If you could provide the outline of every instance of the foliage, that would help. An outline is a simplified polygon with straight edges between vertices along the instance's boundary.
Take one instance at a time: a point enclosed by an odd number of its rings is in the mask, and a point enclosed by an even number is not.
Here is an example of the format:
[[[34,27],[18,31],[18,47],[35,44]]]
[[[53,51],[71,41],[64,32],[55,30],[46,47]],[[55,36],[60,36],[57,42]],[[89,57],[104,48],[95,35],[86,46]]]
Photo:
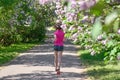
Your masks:
[[[120,54],[119,56],[120,48],[120,14],[120,8],[119,4],[120,4],[119,0],[83,0],[85,1],[79,0],[38,0],[40,4],[38,4],[37,0],[36,1],[30,0],[21,0],[23,1],[15,0],[9,0],[7,3],[6,0],[1,0],[0,3],[1,4],[0,9],[0,21],[1,19],[0,26],[0,43],[3,45],[9,45],[16,42],[22,42],[37,41],[41,41],[45,36],[45,27],[48,23],[52,24],[56,15],[58,20],[55,22],[60,22],[62,23],[61,27],[65,30],[66,34],[66,36],[74,40],[75,43],[79,44],[85,48],[90,49],[91,53],[91,55],[95,55],[100,53],[104,53],[105,57],[104,59],[108,61],[109,60],[120,59]],[[53,12],[55,9],[55,13]],[[12,6],[9,5],[11,4]]]
[[[79,51],[80,57],[80,58],[84,64],[83,64],[86,68],[87,69],[87,73],[90,77],[92,80],[107,80],[105,79],[112,80],[119,80],[120,78],[120,72],[119,74],[120,68],[119,69],[120,64],[118,60],[117,62],[116,60],[110,62],[109,64],[104,62],[103,60],[104,56],[104,53],[97,54],[94,56],[89,55],[89,53],[90,55],[89,50],[81,50]]]
[[[49,8],[49,5],[44,6],[40,6],[37,1],[37,0],[33,1],[35,0],[21,0],[23,1],[19,0],[1,0],[0,3],[1,4],[0,7],[0,44],[4,46],[6,46],[10,45],[14,43],[25,42],[42,41],[44,40],[45,36],[46,28],[45,30],[46,26],[50,26],[53,22],[52,22],[55,16],[53,13],[54,7],[53,8]],[[49,15],[52,14],[54,15]]]
[[[120,6],[119,7],[120,2],[117,0],[87,0],[83,1],[75,0],[69,0],[67,1],[57,1],[55,2],[56,6],[56,10],[55,11],[58,16],[58,21],[56,22],[61,22],[62,24],[62,26],[61,26],[65,31],[67,33],[66,36],[71,38],[76,44],[80,44],[82,46],[86,49],[90,49],[91,53],[92,56],[98,53],[99,54],[102,52],[105,56],[104,60],[110,61],[115,59],[119,59],[120,43],[120,23],[120,14],[119,16]],[[108,44],[112,41],[115,43],[111,44],[111,47],[110,48]]]
[[[120,1],[118,0],[63,0],[54,0],[56,1],[50,0],[39,0],[40,4],[45,5],[54,1],[56,8],[55,12],[57,15],[58,20],[56,21],[62,23],[61,27],[65,30],[66,34],[66,37],[68,37],[72,39],[75,43],[79,44],[85,48],[88,49],[90,49],[91,53],[92,56],[98,53],[98,54],[102,52],[105,56],[104,60],[110,61],[116,59],[120,59],[119,51],[120,51],[120,30],[120,5],[119,7]],[[107,45],[111,42],[113,42],[110,48],[110,45]]]
[[[12,31],[10,31],[11,27],[10,28],[10,23],[9,19],[10,19],[13,13],[12,9],[13,9],[15,2],[14,0],[9,1],[11,0],[8,1],[8,2],[5,0],[1,0],[0,3],[1,4],[0,9],[0,43],[5,45],[9,45],[11,43],[11,39],[10,35],[12,34]],[[11,7],[10,5],[11,3]],[[10,41],[9,42],[9,40],[10,40]]]
[[[1,46],[0,49],[0,65],[1,65],[8,62],[9,61],[14,59],[19,53],[28,49],[29,49],[39,43],[28,43],[30,44],[26,43],[28,44],[23,43],[25,44],[21,43],[19,44],[13,44],[9,46],[5,47]]]

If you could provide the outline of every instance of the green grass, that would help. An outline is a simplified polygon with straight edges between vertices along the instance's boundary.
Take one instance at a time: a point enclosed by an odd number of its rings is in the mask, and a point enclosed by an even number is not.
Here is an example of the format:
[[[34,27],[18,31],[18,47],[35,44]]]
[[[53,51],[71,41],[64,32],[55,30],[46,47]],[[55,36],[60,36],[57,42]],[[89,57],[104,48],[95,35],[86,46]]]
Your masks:
[[[10,61],[15,58],[15,57],[19,55],[19,53],[20,53],[29,49],[39,43],[21,43],[19,44],[12,44],[11,46],[5,47],[0,46],[0,65],[2,65]]]
[[[87,74],[90,76],[91,80],[120,80],[120,61],[114,61],[110,63],[105,63],[103,60],[104,56],[101,52],[101,54],[94,55],[96,56],[91,56],[89,52],[90,51],[85,50],[81,50],[80,52],[79,50],[80,58],[85,66],[86,66],[87,70]]]

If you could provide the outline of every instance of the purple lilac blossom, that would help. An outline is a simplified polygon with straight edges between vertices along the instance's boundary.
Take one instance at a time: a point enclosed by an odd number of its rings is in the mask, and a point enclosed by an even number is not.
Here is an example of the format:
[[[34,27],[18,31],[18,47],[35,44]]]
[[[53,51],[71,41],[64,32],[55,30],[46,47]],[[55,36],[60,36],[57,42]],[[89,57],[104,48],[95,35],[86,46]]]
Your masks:
[[[107,41],[108,40],[103,40],[101,43],[104,45],[106,45]]]
[[[70,31],[74,30],[73,25],[69,27],[68,31]]]
[[[62,24],[61,27],[64,31],[67,29],[67,28],[66,24]]]
[[[103,36],[104,35],[99,35],[97,38],[97,40],[102,40]]]
[[[89,0],[87,1],[79,1],[78,4],[80,8],[79,10],[84,10],[88,9],[96,4],[96,0]]]
[[[120,34],[120,29],[118,29],[118,34]]]
[[[71,8],[75,8],[74,9],[77,7],[77,2],[74,0],[72,0],[71,3]]]
[[[120,55],[119,56],[118,54],[117,59],[120,60]]]
[[[80,26],[78,26],[78,30],[81,31],[82,31],[82,27]]]
[[[77,38],[78,34],[79,33],[74,33],[71,38],[73,39],[73,40]]]
[[[48,3],[49,1],[53,1],[51,0],[39,0],[39,3],[43,5]]]
[[[87,8],[89,8],[95,5],[96,1],[97,0],[88,0],[90,1],[86,2]]]
[[[79,10],[83,10],[87,9],[87,6],[85,1],[81,1],[79,2],[78,3],[78,4],[80,8]]]
[[[92,51],[91,54],[93,56],[97,53],[94,51]]]
[[[84,16],[81,22],[84,23],[88,21],[88,15]]]

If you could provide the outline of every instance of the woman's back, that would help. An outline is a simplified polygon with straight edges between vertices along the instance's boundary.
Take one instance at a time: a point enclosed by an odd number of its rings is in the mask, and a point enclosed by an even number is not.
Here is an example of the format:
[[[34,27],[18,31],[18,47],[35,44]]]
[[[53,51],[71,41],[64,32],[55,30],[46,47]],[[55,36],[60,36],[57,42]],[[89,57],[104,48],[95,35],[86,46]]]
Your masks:
[[[54,34],[56,37],[54,42],[54,46],[55,45],[63,46],[64,34],[65,33],[61,30],[56,30],[54,33]]]

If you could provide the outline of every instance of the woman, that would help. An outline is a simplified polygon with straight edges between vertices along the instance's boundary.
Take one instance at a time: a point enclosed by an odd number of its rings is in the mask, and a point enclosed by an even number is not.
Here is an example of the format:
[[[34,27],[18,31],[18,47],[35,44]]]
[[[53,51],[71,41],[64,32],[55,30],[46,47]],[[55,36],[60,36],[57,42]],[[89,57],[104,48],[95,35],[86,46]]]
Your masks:
[[[54,33],[54,39],[55,37],[54,42],[54,59],[55,71],[58,73],[56,74],[60,74],[60,70],[61,60],[62,55],[64,46],[64,33],[62,27],[61,29],[61,24],[57,24],[54,26],[56,30]]]

